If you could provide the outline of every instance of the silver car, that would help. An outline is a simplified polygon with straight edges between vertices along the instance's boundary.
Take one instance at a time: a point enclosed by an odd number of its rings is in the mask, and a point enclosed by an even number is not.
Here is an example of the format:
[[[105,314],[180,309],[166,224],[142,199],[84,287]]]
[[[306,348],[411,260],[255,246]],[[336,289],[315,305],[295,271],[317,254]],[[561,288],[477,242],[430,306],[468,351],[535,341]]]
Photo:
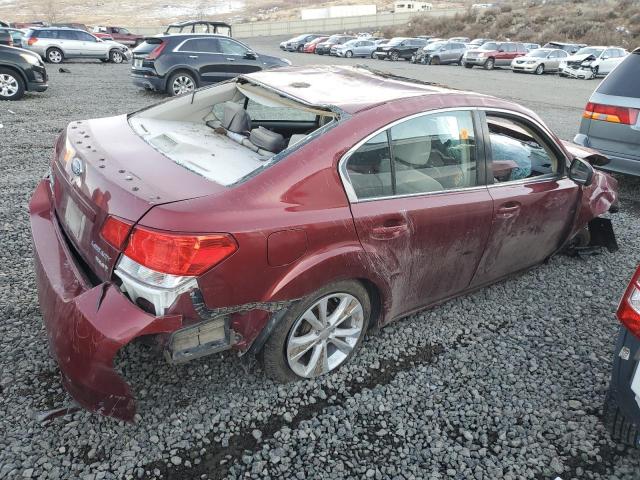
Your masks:
[[[411,58],[412,63],[418,63],[434,65],[442,65],[455,63],[459,65],[461,64],[463,55],[466,51],[466,43],[450,41],[441,41],[432,43],[417,51],[415,55]]]
[[[374,58],[373,55],[378,45],[375,41],[366,39],[358,38],[337,46],[335,54],[340,57],[344,57],[348,58],[355,57],[363,57]]]
[[[637,81],[640,76],[640,48],[625,57],[625,58],[599,85],[591,96],[583,113],[579,133],[574,139],[575,143],[599,150],[611,160],[602,169],[630,175],[640,176],[640,86]]]
[[[43,27],[30,29],[23,38],[23,47],[38,54],[46,61],[56,64],[62,63],[65,59],[80,58],[98,59],[104,62],[120,63],[131,58],[131,52],[125,45],[109,40],[103,40],[83,30],[67,28]]]
[[[525,55],[512,60],[511,67],[513,72],[519,72],[534,73],[538,75],[542,75],[546,72],[556,72],[559,70],[560,62],[566,59],[568,55],[566,51],[557,49],[545,48],[540,48],[531,51]]]

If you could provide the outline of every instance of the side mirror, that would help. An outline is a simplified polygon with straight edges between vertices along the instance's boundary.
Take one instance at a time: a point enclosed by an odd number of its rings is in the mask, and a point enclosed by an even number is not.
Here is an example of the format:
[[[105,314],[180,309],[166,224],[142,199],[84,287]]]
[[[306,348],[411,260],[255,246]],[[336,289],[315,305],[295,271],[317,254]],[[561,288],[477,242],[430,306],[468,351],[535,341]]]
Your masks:
[[[506,51],[503,49],[499,49],[498,51],[499,53],[503,53]]]
[[[250,60],[256,60],[257,58],[257,57],[256,53],[250,50],[245,53],[244,58]]]
[[[579,158],[574,158],[570,166],[569,171],[569,177],[575,182],[579,184],[584,186],[588,186],[592,184],[594,173],[594,169],[591,164]]]

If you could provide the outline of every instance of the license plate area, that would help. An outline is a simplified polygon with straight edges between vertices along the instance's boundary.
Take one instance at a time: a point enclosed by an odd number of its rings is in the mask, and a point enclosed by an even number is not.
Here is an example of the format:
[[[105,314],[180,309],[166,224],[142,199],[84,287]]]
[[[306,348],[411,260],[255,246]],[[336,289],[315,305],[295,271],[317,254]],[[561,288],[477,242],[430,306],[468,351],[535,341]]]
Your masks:
[[[86,215],[82,212],[71,196],[67,196],[65,203],[63,222],[68,235],[69,235],[76,245],[80,244],[85,232],[87,221]]]

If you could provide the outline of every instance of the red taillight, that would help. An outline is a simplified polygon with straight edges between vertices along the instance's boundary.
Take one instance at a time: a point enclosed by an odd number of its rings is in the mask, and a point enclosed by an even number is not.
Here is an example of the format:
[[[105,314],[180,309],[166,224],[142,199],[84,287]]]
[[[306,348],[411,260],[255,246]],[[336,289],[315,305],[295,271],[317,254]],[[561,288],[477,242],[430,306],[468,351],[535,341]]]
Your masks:
[[[37,41],[38,39],[35,37],[30,37],[27,42],[28,45],[30,46],[34,45]]]
[[[155,60],[162,52],[166,46],[166,43],[162,42],[151,51],[147,57],[146,60]]]
[[[227,234],[189,235],[178,234],[136,227],[132,233],[125,251],[126,256],[150,269],[164,273],[181,276],[197,276],[220,262],[235,252],[238,247],[234,238]]]
[[[617,316],[620,322],[634,335],[640,339],[640,267],[638,267],[621,301],[617,311]]]
[[[105,241],[106,241],[112,246],[119,250],[123,247],[133,224],[119,218],[113,216],[109,216],[104,223],[101,230],[101,234]]]
[[[584,118],[628,125],[635,125],[638,118],[639,110],[623,107],[605,105],[589,102],[585,108],[583,115]]]

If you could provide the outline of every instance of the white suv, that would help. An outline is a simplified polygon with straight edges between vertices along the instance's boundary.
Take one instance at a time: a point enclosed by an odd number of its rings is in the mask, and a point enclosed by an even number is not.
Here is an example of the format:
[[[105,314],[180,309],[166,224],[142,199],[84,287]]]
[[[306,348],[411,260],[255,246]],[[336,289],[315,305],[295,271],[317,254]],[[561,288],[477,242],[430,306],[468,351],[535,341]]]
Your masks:
[[[131,52],[125,45],[109,40],[103,40],[83,30],[78,29],[66,28],[43,27],[30,29],[23,38],[23,47],[39,54],[47,62],[58,64],[69,58],[85,58],[98,59],[105,62],[110,61],[114,63],[120,63],[131,58]]]

